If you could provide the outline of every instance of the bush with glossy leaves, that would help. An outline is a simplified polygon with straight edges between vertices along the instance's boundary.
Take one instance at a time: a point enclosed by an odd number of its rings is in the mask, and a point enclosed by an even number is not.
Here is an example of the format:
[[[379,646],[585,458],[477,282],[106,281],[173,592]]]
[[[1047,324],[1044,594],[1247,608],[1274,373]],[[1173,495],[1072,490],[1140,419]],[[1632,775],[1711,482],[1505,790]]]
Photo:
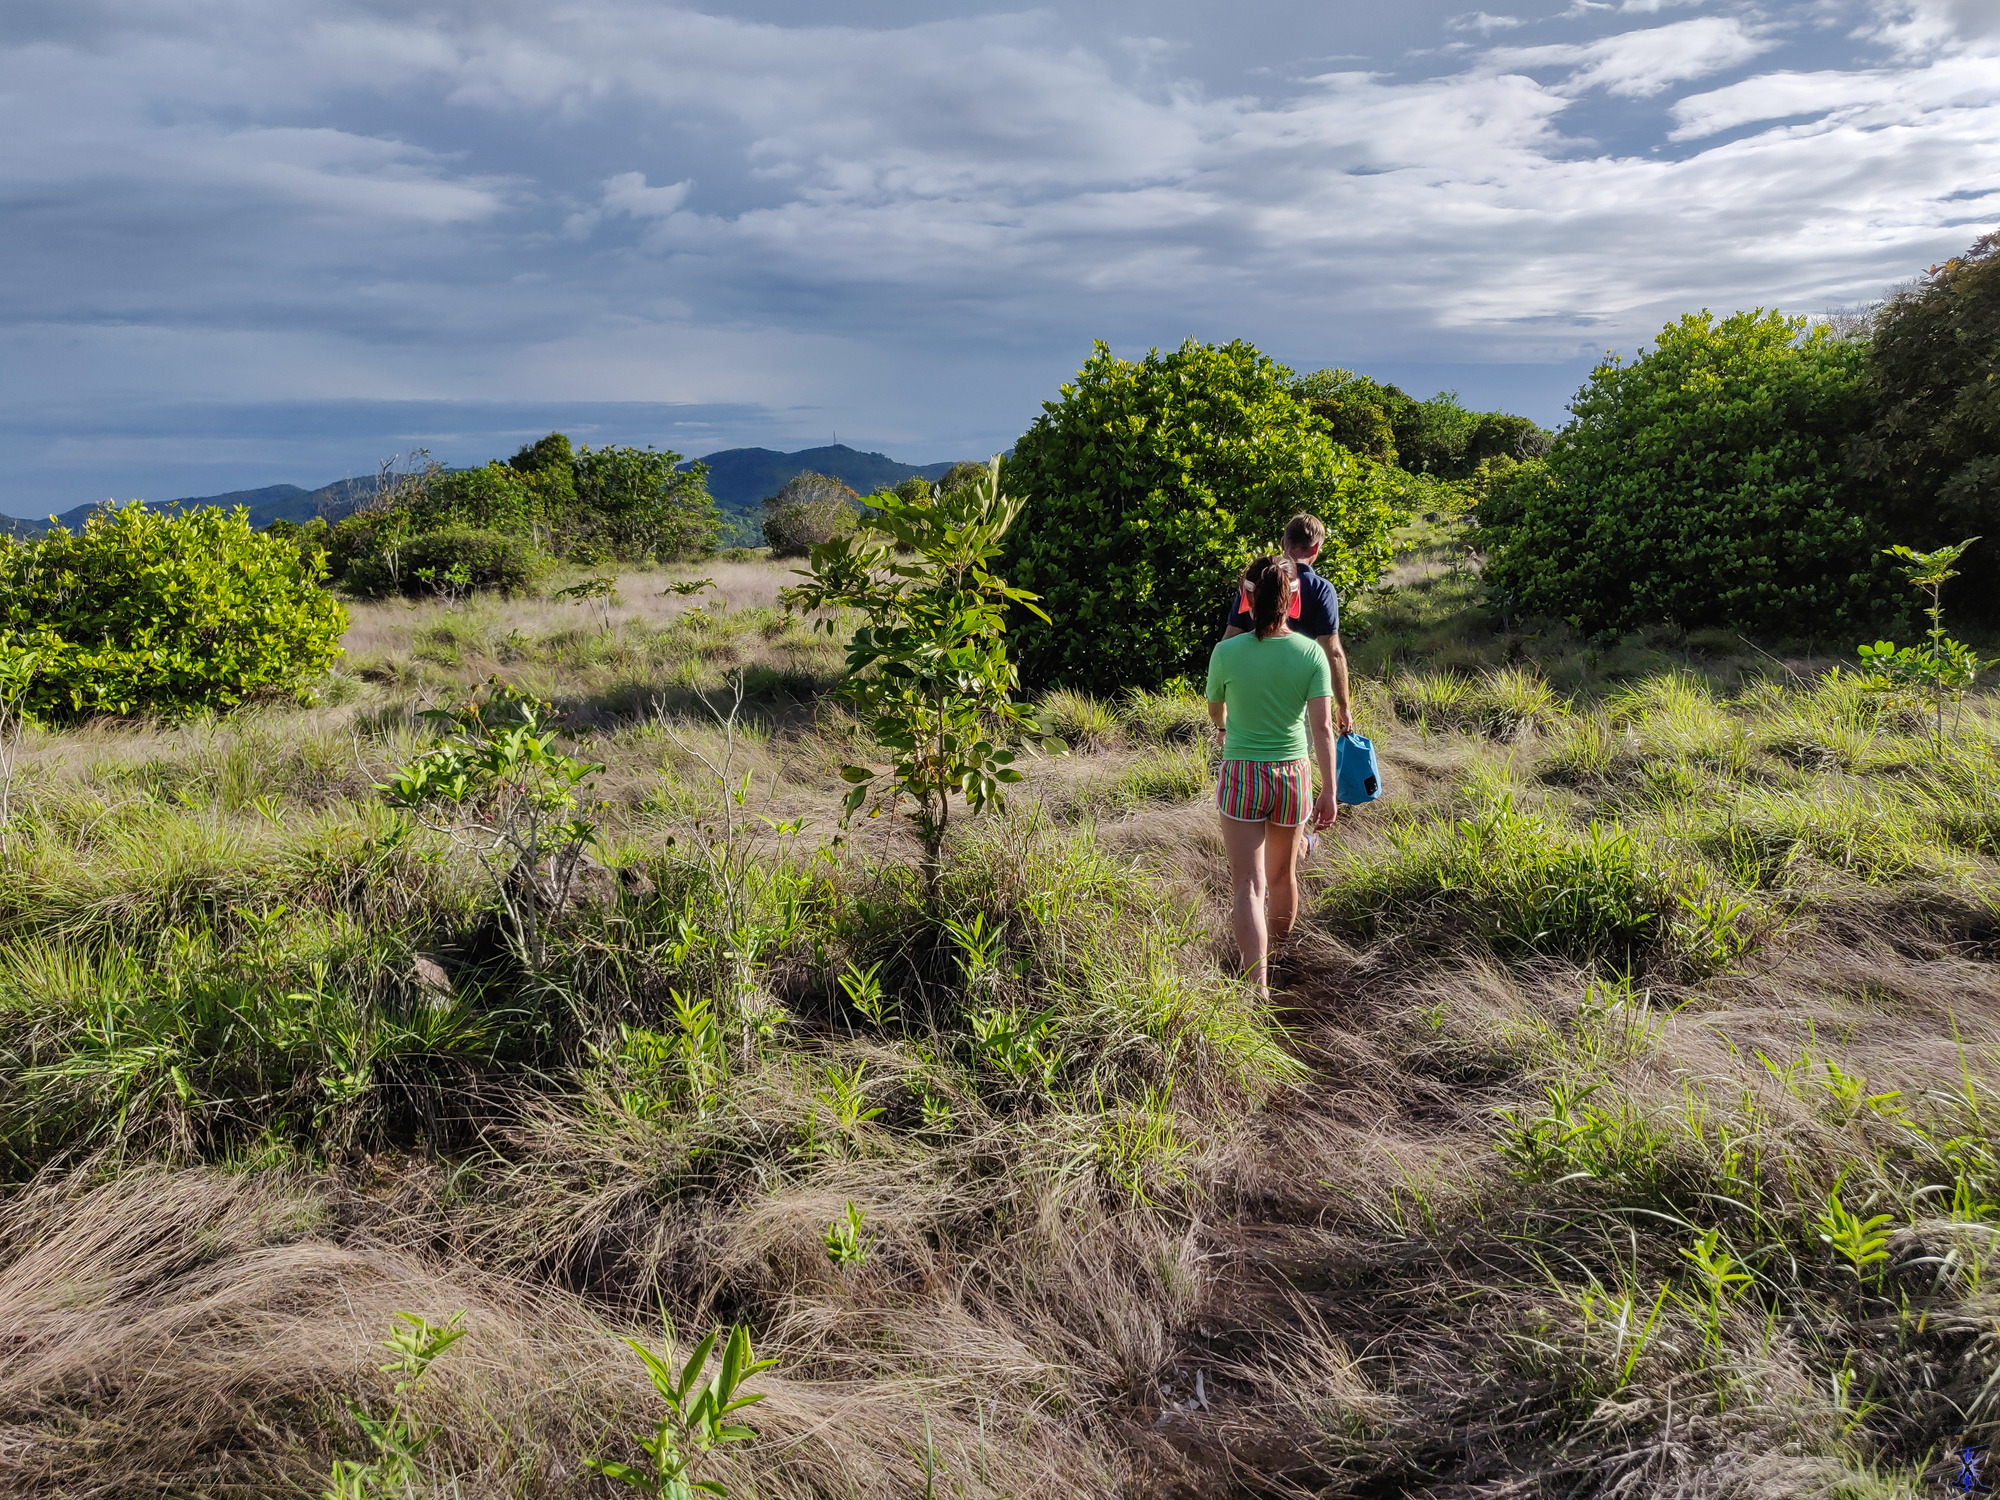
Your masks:
[[[250,699],[294,692],[338,656],[346,610],[322,588],[323,554],[254,530],[244,509],[202,508],[176,514],[133,504],[101,508],[75,534],[59,526],[37,542],[0,539],[0,628],[35,645],[40,663],[23,700],[30,713],[58,718],[100,714],[179,715],[234,707]]]
[[[1244,342],[1208,346],[1191,341],[1177,350],[1132,361],[1115,358],[1103,344],[1019,442],[1006,467],[1006,484],[1025,499],[1023,514],[1006,538],[1002,567],[1010,581],[1041,596],[1050,621],[1020,616],[1014,623],[1023,680],[1109,696],[1127,688],[1152,688],[1200,669],[1221,629],[1234,582],[1250,558],[1273,549],[1292,514],[1309,511],[1328,527],[1319,570],[1344,592],[1374,580],[1388,563],[1390,540],[1411,482],[1399,471],[1342,449],[1292,389],[1291,373]]]
[[[1479,505],[1488,583],[1504,601],[1528,613],[1563,618],[1587,633],[1665,621],[1687,628],[1724,626],[1777,636],[1811,636],[1863,628],[1880,616],[1885,596],[1879,534],[1849,480],[1848,441],[1865,416],[1864,347],[1775,312],[1740,313],[1719,321],[1704,311],[1667,324],[1652,347],[1628,364],[1614,356],[1595,369],[1546,459],[1531,459],[1494,477]]]

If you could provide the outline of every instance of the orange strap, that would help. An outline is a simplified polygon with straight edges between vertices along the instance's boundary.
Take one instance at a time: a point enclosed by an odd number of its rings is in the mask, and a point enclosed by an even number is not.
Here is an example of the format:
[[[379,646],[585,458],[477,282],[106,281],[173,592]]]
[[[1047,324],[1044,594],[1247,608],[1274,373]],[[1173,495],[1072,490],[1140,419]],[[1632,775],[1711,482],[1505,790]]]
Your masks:
[[[1298,620],[1302,614],[1302,592],[1295,587],[1287,614],[1289,619]],[[1241,587],[1238,608],[1239,612],[1254,615],[1250,588],[1247,584]]]

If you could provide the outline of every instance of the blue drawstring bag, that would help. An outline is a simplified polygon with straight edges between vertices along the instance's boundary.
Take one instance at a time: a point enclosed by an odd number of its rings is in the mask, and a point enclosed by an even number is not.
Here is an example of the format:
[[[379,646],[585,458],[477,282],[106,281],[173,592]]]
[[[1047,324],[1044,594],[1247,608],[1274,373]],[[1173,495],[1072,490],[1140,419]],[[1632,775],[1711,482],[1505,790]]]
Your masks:
[[[1376,754],[1369,739],[1352,732],[1340,737],[1336,746],[1336,799],[1345,806],[1371,802],[1381,797],[1382,789]]]

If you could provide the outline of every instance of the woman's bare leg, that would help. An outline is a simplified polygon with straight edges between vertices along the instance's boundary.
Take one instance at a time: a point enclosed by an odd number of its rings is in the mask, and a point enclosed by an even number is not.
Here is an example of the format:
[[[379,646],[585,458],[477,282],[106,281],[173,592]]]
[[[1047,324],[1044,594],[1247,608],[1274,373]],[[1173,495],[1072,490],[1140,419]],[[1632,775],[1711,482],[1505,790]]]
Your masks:
[[[1301,826],[1286,826],[1270,823],[1265,825],[1268,835],[1264,847],[1267,899],[1266,933],[1269,947],[1275,949],[1284,946],[1295,923],[1299,897],[1297,878],[1298,850],[1301,845]]]
[[[1269,824],[1220,816],[1229,861],[1232,890],[1232,926],[1244,974],[1268,994],[1266,963],[1268,945],[1266,903],[1269,890],[1265,846]]]

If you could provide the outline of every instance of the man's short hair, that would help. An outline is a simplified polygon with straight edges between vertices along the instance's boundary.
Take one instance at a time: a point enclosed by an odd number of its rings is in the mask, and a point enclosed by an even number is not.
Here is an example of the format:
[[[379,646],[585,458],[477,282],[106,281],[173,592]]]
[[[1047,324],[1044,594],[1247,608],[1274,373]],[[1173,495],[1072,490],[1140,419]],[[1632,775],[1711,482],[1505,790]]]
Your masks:
[[[1317,516],[1301,513],[1291,518],[1284,529],[1283,544],[1289,550],[1299,552],[1309,551],[1322,545],[1326,535],[1326,526]]]

